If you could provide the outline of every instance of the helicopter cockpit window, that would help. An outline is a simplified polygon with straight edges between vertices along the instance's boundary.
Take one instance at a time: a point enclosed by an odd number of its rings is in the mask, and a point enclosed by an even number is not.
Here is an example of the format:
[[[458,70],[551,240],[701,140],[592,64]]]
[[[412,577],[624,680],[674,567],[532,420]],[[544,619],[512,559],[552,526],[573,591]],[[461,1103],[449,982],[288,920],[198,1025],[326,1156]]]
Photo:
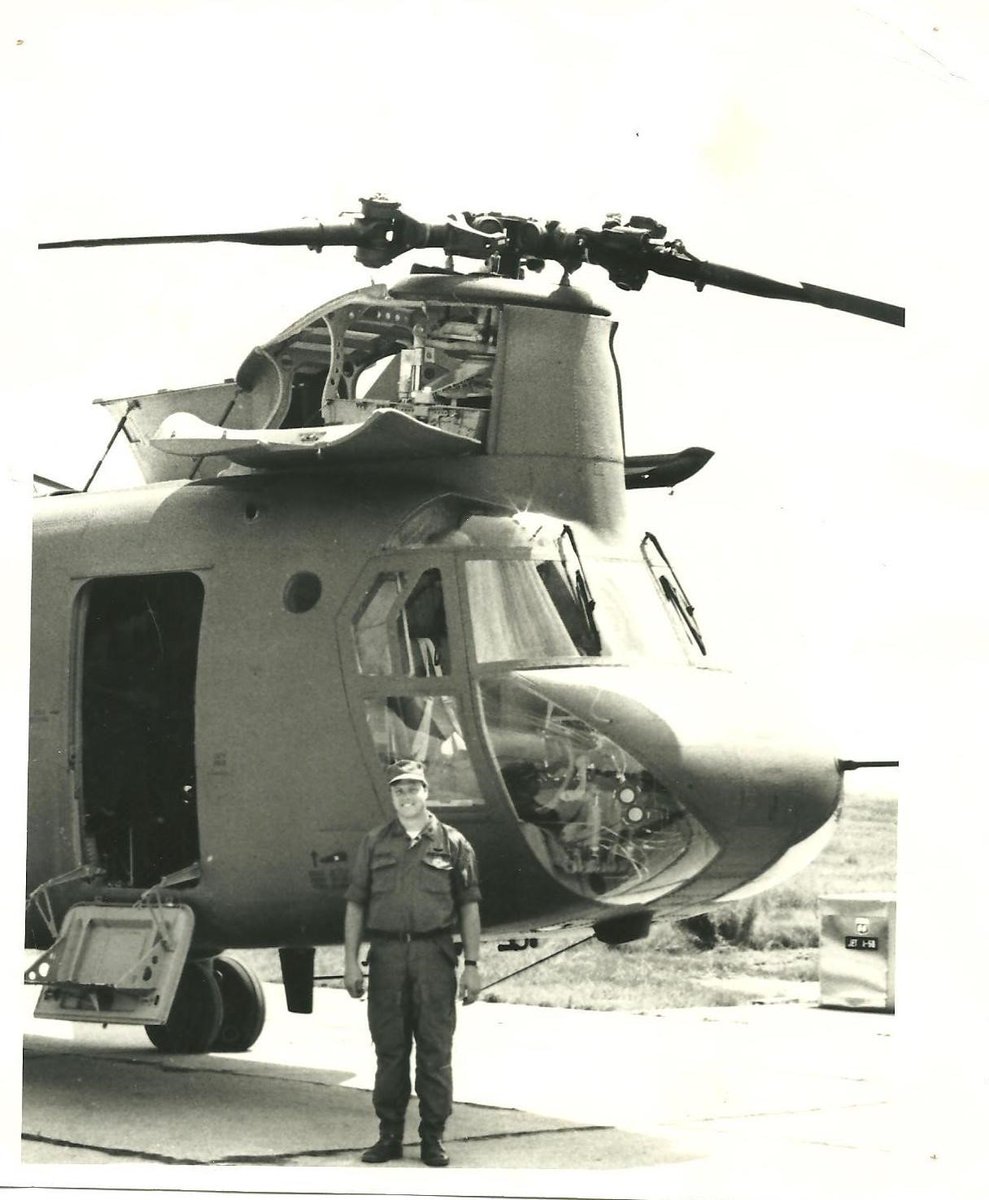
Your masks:
[[[628,663],[644,657],[666,663],[681,663],[699,650],[680,614],[689,611],[685,597],[679,608],[671,607],[649,562],[637,556],[615,557],[579,545],[574,528],[537,512],[519,511],[451,493],[433,499],[410,514],[389,541],[388,549],[399,550],[430,546],[453,550],[463,555],[475,655],[479,663],[592,659],[602,656]],[[663,571],[672,574],[664,558]]]
[[[485,722],[501,775],[528,844],[546,870],[574,892],[589,897],[605,894],[649,901],[682,885],[717,854],[718,845],[666,784],[628,751],[563,707],[511,679],[488,678],[480,687]]]
[[[641,542],[641,550],[656,583],[669,609],[675,614],[674,627],[688,649],[697,648],[703,656],[707,652],[692,606],[659,542],[653,534],[647,533]]]
[[[429,806],[466,807],[480,806],[483,801],[467,748],[456,697],[447,693],[398,694],[365,700],[366,720],[381,766],[403,758],[412,758],[424,764],[429,784]]]
[[[400,569],[378,572],[353,620],[354,639],[360,673],[368,679],[364,687],[378,694],[363,697],[365,719],[376,754],[382,766],[404,757],[424,762],[429,782],[431,806],[464,807],[483,804],[464,735],[458,699],[447,680],[451,675],[446,611],[440,570],[433,568],[411,574]]]
[[[603,648],[593,613],[594,607],[570,529],[566,526],[555,543],[556,554],[552,557],[470,559],[465,563],[468,599],[474,636],[475,655],[478,662],[514,661],[599,656]]]
[[[594,571],[595,620],[601,632],[604,654],[619,661],[633,663],[641,659],[651,659],[664,664],[681,664],[691,659],[685,628],[680,619],[658,592],[654,578],[643,562],[621,558],[595,559],[587,565]]]
[[[448,673],[449,654],[446,617],[441,578],[438,570],[430,569],[419,575],[411,586],[406,572],[382,572],[376,578],[355,618],[354,631],[359,666],[362,674],[432,677]]]
[[[574,657],[584,653],[570,631],[579,627],[581,616],[561,577],[559,564],[526,560],[470,560],[465,564],[476,659],[485,662]]]

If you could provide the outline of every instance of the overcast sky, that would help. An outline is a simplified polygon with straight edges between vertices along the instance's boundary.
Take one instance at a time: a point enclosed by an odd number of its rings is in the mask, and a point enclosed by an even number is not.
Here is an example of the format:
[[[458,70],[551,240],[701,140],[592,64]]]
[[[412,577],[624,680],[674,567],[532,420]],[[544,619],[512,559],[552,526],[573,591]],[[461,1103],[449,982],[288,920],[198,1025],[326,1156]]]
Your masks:
[[[420,2],[329,0],[54,0],[8,3],[1,8],[4,106],[4,435],[7,579],[26,579],[26,516],[16,484],[34,471],[82,485],[111,429],[90,400],[230,378],[248,351],[318,304],[372,279],[346,252],[211,246],[36,252],[39,240],[255,228],[352,211],[361,196],[384,191],[423,220],[460,210],[494,210],[594,226],[611,211],[655,216],[698,257],[786,279],[808,281],[906,306],[906,331],[837,313],[651,280],[640,294],[621,294],[587,267],[575,279],[616,312],[630,452],[668,451],[699,443],[717,452],[707,468],[672,494],[638,494],[634,504],[671,553],[719,661],[779,677],[780,695],[813,698],[833,722],[840,755],[908,758],[934,722],[939,771],[985,740],[983,570],[988,338],[985,331],[988,18],[983,2],[696,0]],[[957,804],[970,800],[959,838],[979,842],[967,812],[984,808],[984,786],[949,787],[939,773],[914,792],[925,833],[956,861]],[[2,713],[10,764],[23,744],[25,698],[15,685]],[[2,670],[9,681],[26,663],[23,637],[4,642]],[[8,586],[9,629],[24,628],[26,589]],[[945,921],[933,940],[948,945],[965,922]],[[374,278],[403,275],[408,258]]]

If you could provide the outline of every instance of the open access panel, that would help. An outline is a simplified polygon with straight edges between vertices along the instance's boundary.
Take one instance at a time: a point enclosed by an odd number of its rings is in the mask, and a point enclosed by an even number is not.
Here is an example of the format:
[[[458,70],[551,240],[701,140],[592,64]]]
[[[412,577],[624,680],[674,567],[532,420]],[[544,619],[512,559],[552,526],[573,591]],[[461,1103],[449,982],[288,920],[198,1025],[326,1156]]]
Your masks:
[[[67,911],[58,939],[25,973],[25,982],[43,985],[35,1010],[35,1017],[106,1023],[157,1025],[167,1021],[192,939],[195,915],[189,906],[154,904],[131,906],[102,904],[77,904]]]

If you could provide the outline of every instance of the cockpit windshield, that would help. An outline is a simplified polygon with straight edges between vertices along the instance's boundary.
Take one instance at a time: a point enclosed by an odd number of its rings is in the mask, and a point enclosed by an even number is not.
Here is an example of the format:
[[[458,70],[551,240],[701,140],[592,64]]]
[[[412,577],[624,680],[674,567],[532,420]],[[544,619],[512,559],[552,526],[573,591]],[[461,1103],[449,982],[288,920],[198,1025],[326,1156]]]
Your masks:
[[[605,654],[624,662],[634,662],[641,659],[657,661],[666,664],[682,664],[690,658],[680,627],[680,617],[660,592],[651,573],[641,560],[600,558],[587,560],[588,571],[593,583],[595,602],[595,617],[600,628]]]
[[[619,559],[586,560],[595,591],[592,601],[582,572],[571,574],[561,559],[470,559],[465,564],[468,599],[476,660],[480,663],[528,663],[605,657],[627,662],[643,659],[683,663],[685,650],[674,626],[677,616],[664,601],[644,563]]]
[[[508,661],[578,657],[600,654],[600,641],[589,610],[580,598],[560,559],[469,560],[465,563],[468,598],[474,634],[475,655],[478,662]]]
[[[607,659],[629,662],[643,659],[683,664],[693,645],[683,620],[684,607],[673,603],[649,557],[642,550],[627,557],[602,553],[603,546],[556,518],[528,511],[517,512],[450,495],[424,505],[407,519],[393,540],[395,550],[427,545],[461,551],[475,660],[480,664],[533,665]]]

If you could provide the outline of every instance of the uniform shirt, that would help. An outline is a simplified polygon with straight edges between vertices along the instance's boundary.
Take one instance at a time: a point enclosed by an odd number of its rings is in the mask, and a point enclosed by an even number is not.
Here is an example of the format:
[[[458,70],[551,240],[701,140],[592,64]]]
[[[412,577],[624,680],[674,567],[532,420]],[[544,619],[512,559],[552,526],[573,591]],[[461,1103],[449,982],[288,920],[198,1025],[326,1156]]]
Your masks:
[[[465,904],[481,900],[474,850],[460,832],[442,823],[430,812],[425,828],[413,843],[397,818],[365,835],[356,852],[346,899],[359,905],[365,910],[365,924],[368,929],[399,933],[410,932],[421,933],[458,926],[460,908]]]

